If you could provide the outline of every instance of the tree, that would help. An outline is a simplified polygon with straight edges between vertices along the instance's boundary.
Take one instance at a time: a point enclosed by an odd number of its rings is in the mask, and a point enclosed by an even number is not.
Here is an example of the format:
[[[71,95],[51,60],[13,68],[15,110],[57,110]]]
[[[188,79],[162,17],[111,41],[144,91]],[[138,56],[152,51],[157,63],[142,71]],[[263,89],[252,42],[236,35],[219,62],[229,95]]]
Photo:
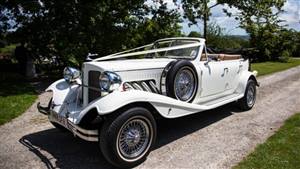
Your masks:
[[[210,0],[181,0],[182,4],[182,7],[184,11],[184,17],[188,19],[191,23],[189,24],[197,24],[199,20],[203,20],[204,28],[204,38],[207,38],[207,23],[211,14],[211,9],[219,5],[227,5],[230,7],[234,7],[241,11],[237,14],[235,14],[235,18],[240,21],[242,26],[250,20],[252,16],[258,16],[264,14],[268,14],[268,15],[272,14],[272,8],[276,8],[280,10],[286,0],[258,0],[260,1],[254,0],[218,0],[214,1]],[[229,17],[233,16],[231,12],[224,8],[223,9],[224,13],[226,13]],[[208,5],[214,2],[216,3],[210,6]],[[176,3],[179,3],[175,0],[172,0]]]
[[[31,52],[35,56],[44,56],[48,57],[57,56],[65,63],[73,63],[77,65],[84,61],[85,57],[88,52],[97,53],[101,56],[132,47],[149,40],[169,36],[180,33],[180,27],[178,26],[179,16],[177,11],[168,10],[165,3],[159,0],[159,7],[145,5],[145,0],[131,0],[127,1],[117,0],[112,1],[106,0],[95,0],[87,1],[79,0],[67,1],[49,0],[45,1],[41,0],[25,1],[20,0],[10,1],[0,1],[1,14],[10,19],[5,21],[1,21],[0,25],[13,21],[15,23],[5,30],[14,30],[14,36],[17,41],[26,41]]]
[[[207,23],[209,19],[210,14],[211,16],[210,10],[220,4],[218,1],[213,5],[212,6],[208,6],[208,5],[210,2],[210,0],[181,0],[182,4],[182,7],[184,11],[184,18],[188,19],[191,22],[190,25],[193,24],[197,24],[199,19],[204,21],[203,22],[204,26],[203,27],[203,35],[206,40],[207,37]],[[174,0],[175,3],[178,3],[176,2],[178,1]]]
[[[259,61],[274,60],[280,60],[285,61],[288,56],[287,51],[283,49],[280,43],[287,40],[279,38],[283,32],[284,27],[279,24],[284,21],[279,19],[279,15],[282,11],[282,8],[284,4],[285,0],[271,1],[262,1],[258,3],[251,1],[247,4],[242,4],[236,5],[239,9],[241,14],[237,18],[240,22],[240,27],[244,28],[248,32],[250,36],[250,42],[253,47],[259,52],[253,55],[259,56],[259,58],[255,58]],[[282,50],[276,50],[280,48]],[[284,58],[286,59],[279,59]]]
[[[195,31],[191,31],[188,35],[188,37],[193,37],[200,38],[201,36],[201,34],[200,33]]]
[[[243,39],[242,38],[228,35],[226,35],[225,29],[215,23],[209,23],[207,27],[207,39],[209,42],[208,47],[215,49],[215,52],[229,52],[228,50],[232,51],[233,52],[237,51],[245,47],[248,47],[248,41]],[[193,31],[187,36],[192,37],[199,37],[201,36],[200,33]]]
[[[180,15],[175,9],[168,9],[167,6],[167,2],[166,4],[163,0],[159,0],[161,1],[158,1],[158,5],[155,5],[150,8],[150,12],[151,18],[146,17],[143,21],[135,26],[131,27],[130,35],[128,37],[127,36],[128,40],[129,47],[132,47],[141,45],[151,43],[156,40],[161,38],[168,37],[181,36],[181,26],[178,24],[181,22]]]

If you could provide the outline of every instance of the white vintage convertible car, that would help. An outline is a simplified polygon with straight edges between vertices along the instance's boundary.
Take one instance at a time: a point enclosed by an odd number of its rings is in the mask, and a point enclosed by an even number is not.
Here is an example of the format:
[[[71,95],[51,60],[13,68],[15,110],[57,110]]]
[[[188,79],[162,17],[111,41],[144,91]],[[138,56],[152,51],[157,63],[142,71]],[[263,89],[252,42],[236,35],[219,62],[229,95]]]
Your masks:
[[[145,160],[155,142],[157,130],[156,125],[156,118],[176,118],[212,109],[236,101],[242,110],[250,110],[255,103],[257,82],[256,77],[257,71],[249,72],[249,60],[239,55],[213,54],[207,52],[204,39],[198,38],[168,38],[159,40],[151,44],[130,50],[102,57],[83,63],[81,71],[70,67],[64,68],[64,78],[55,82],[45,90],[53,93],[48,106],[38,105],[39,112],[48,115],[50,122],[59,129],[67,129],[82,139],[89,141],[97,141],[104,156],[111,164],[123,168],[136,166]]]

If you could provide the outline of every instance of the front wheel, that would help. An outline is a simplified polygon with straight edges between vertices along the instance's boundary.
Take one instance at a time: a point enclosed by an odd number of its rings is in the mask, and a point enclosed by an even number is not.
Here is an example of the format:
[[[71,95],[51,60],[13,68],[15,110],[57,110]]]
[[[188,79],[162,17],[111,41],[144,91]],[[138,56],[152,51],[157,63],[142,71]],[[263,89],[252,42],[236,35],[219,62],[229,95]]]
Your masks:
[[[154,119],[151,113],[147,109],[140,107],[135,107],[128,110],[116,117],[106,121],[101,130],[99,141],[101,150],[104,156],[109,162],[117,167],[126,168],[130,168],[135,166],[141,163],[145,160],[149,153],[155,141],[156,135],[156,124]]]
[[[248,80],[245,92],[244,97],[239,100],[238,101],[239,107],[243,110],[249,110],[254,106],[256,99],[256,82],[254,80],[250,79],[251,80]]]

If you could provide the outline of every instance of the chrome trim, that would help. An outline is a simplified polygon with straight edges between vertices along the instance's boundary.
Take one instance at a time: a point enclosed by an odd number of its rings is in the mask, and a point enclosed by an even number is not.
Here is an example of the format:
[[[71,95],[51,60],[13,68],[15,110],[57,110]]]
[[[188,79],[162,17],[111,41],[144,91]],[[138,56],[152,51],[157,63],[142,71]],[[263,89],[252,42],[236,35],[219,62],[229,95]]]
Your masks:
[[[142,81],[144,82],[141,82],[141,85],[146,91],[151,92],[152,92],[152,91],[146,83],[147,82]]]
[[[140,69],[130,69],[126,70],[114,71],[115,72],[122,72],[135,71],[149,70],[163,69],[165,68],[163,67],[159,68],[154,68]]]
[[[159,93],[159,91],[156,86],[154,80],[144,80],[142,81],[138,81],[126,82],[122,85],[124,85],[129,88],[131,89],[144,91],[154,93]]]
[[[81,73],[80,70],[77,69],[72,67],[65,67],[63,71],[63,76],[66,81],[70,83],[71,82],[72,82],[76,79],[80,77]]]
[[[79,126],[74,124],[65,117],[61,116],[55,112],[56,111],[51,110],[49,115],[48,117],[50,121],[54,122],[59,124],[70,131],[75,135],[73,136],[77,136],[82,139],[87,141],[96,142],[99,140],[98,137],[99,135],[98,130],[90,130],[84,129],[80,127]],[[67,122],[67,126],[64,125],[66,124],[63,124],[55,118],[53,117],[53,113],[56,113],[56,115],[62,117],[60,118],[64,118]]]
[[[108,71],[104,71],[106,72],[101,73],[99,79],[99,86],[101,90],[107,92],[111,92],[116,89],[121,85],[122,81],[121,77],[117,74],[114,72]],[[101,82],[105,75],[106,77],[107,75],[108,80],[108,84],[107,88],[106,88],[102,86],[101,85],[100,80]]]
[[[159,93],[158,89],[156,87],[155,83],[153,81],[149,81],[149,85],[151,86],[155,93]]]
[[[136,82],[132,83],[132,84],[134,88],[134,89],[143,91],[143,88]]]

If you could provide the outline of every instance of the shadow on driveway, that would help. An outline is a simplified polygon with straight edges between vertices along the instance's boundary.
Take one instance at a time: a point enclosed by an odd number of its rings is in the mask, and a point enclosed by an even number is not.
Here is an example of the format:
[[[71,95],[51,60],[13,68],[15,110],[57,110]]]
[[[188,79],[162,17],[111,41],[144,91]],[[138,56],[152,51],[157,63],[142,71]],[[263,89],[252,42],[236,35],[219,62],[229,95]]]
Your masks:
[[[39,157],[48,169],[57,168],[61,168],[65,169],[74,168],[86,168],[91,169],[95,168],[106,169],[115,168],[108,163],[103,157],[99,148],[98,143],[84,141],[78,138],[74,138],[72,134],[67,132],[62,132],[56,129],[49,129],[24,136],[18,141],[28,148],[32,152]],[[229,116],[234,112],[239,112],[232,103],[219,108],[176,119],[162,119],[157,122],[158,128],[157,143],[156,141],[155,150],[165,145],[192,133],[202,129]],[[52,155],[54,158],[45,156],[41,151],[45,151]]]

